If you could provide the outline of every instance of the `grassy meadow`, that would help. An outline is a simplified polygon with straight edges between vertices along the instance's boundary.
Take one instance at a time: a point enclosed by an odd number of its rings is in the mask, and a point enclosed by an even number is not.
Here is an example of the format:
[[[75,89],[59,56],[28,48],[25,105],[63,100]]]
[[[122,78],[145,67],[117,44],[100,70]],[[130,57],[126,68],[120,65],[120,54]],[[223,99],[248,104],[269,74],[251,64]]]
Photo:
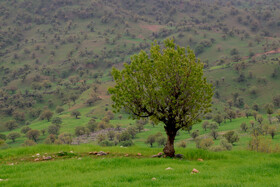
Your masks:
[[[270,154],[242,151],[221,152],[217,153],[194,149],[176,149],[177,153],[184,154],[184,159],[156,158],[151,158],[152,155],[158,153],[161,149],[149,149],[136,146],[128,148],[117,147],[111,148],[100,147],[91,145],[68,146],[38,145],[28,149],[24,148],[15,148],[8,150],[1,150],[0,155],[1,161],[0,178],[3,179],[0,183],[1,186],[280,186],[280,162],[278,154]],[[102,156],[88,155],[89,151],[110,151],[109,155]],[[48,155],[52,156],[52,160],[42,161],[35,161],[33,160],[42,155]],[[59,156],[55,155],[60,151],[73,152],[72,156]],[[195,168],[200,172],[192,175],[191,172]],[[196,159],[204,159],[200,162]],[[167,170],[165,169],[169,167],[173,169]],[[136,155],[141,152],[141,156]],[[35,156],[39,153],[40,156]]]

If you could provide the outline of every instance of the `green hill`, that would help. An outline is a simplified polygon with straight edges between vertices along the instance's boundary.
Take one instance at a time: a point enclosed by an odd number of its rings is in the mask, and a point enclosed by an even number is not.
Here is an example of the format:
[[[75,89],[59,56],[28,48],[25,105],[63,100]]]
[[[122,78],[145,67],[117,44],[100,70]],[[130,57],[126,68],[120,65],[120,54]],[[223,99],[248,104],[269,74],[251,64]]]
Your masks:
[[[110,72],[112,67],[122,68],[124,62],[130,63],[130,56],[142,50],[148,51],[152,42],[156,40],[161,44],[165,38],[173,38],[176,43],[185,47],[190,46],[205,64],[205,75],[215,88],[212,111],[205,119],[212,121],[219,113],[226,122],[217,130],[222,133],[229,130],[235,130],[240,133],[240,144],[237,149],[246,147],[254,127],[247,133],[240,132],[240,126],[243,121],[248,125],[255,111],[260,115],[267,115],[268,108],[272,108],[272,114],[265,117],[265,124],[278,128],[279,123],[278,119],[280,103],[279,93],[280,87],[279,34],[279,2],[275,0],[269,1],[262,0],[256,1],[229,1],[223,0],[213,1],[209,0],[191,1],[187,0],[177,1],[155,1],[119,0],[115,1],[91,0],[79,1],[71,0],[31,1],[12,0],[0,2],[0,127],[0,133],[7,135],[12,132],[20,132],[20,137],[14,142],[8,139],[4,147],[12,147],[19,146],[28,139],[21,129],[27,125],[32,129],[40,130],[40,135],[36,143],[43,143],[50,135],[49,128],[57,117],[62,120],[55,138],[61,133],[70,133],[73,140],[79,135],[89,134],[88,129],[82,129],[81,134],[75,132],[75,128],[79,126],[85,127],[94,118],[95,132],[103,129],[136,127],[136,122],[129,119],[127,114],[123,110],[108,121],[108,111],[112,110],[110,96],[107,92],[107,88],[114,85]],[[148,146],[144,143],[148,136],[160,132],[164,133],[161,126],[154,127],[149,122],[135,137],[133,143],[140,146]],[[189,147],[195,147],[195,143],[187,132],[182,132],[178,137],[178,143],[183,140],[189,143]],[[210,131],[205,134],[198,123],[190,133],[197,129],[203,134],[209,135]],[[71,113],[79,110],[78,119]],[[235,115],[231,117],[228,115],[233,111]],[[230,118],[238,118],[229,123]],[[12,126],[9,131],[7,124]],[[220,144],[215,139],[215,145]],[[45,115],[48,110],[49,118]],[[274,141],[278,139],[276,134]],[[247,114],[250,118],[246,119]]]

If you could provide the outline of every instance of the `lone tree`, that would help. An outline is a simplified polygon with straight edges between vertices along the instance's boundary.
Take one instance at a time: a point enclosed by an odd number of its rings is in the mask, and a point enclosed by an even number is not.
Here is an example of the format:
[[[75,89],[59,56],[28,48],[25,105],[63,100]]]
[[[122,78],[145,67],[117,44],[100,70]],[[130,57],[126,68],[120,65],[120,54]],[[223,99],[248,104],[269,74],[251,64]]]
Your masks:
[[[194,52],[188,48],[187,55],[185,48],[175,45],[172,40],[164,40],[164,49],[155,43],[151,46],[150,55],[143,51],[136,55],[132,56],[131,60],[131,64],[125,64],[122,71],[113,68],[112,75],[116,83],[115,87],[109,89],[109,93],[112,94],[113,106],[116,112],[123,108],[130,113],[132,118],[137,119],[144,118],[148,118],[157,124],[162,121],[168,138],[165,146],[163,150],[166,156],[174,157],[175,152],[174,147],[174,142],[177,131],[181,129],[186,130],[200,120],[201,116],[209,111],[213,94],[212,86],[206,82],[206,78],[203,77],[203,64],[195,56]]]

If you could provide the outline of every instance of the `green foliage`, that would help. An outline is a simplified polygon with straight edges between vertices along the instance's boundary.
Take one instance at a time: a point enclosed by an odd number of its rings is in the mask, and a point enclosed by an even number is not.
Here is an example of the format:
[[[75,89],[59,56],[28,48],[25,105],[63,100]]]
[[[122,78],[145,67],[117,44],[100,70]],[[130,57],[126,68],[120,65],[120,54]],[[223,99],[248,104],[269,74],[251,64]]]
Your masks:
[[[15,120],[11,120],[5,123],[5,127],[10,131],[17,128],[18,126],[17,122]]]
[[[59,134],[60,126],[58,125],[50,125],[48,128],[48,132],[49,134],[58,135]]]
[[[143,51],[131,58],[132,61],[130,65],[126,64],[124,66],[125,68],[121,71],[114,68],[112,72],[116,85],[114,88],[110,88],[108,92],[112,94],[113,106],[117,111],[123,108],[130,113],[133,118],[149,117],[155,122],[163,121],[168,136],[172,135],[172,139],[175,137],[178,130],[192,125],[199,120],[199,116],[208,112],[211,105],[211,100],[213,93],[211,85],[206,82],[206,78],[203,77],[203,64],[197,59],[192,51],[188,48],[186,56],[186,50],[180,46],[176,46],[172,40],[164,40],[165,48],[161,50],[160,46],[155,43],[152,45],[149,56]],[[173,141],[168,143],[171,145],[170,156],[174,155]]]
[[[70,115],[75,116],[76,119],[79,119],[79,115],[80,117],[81,115],[80,111],[77,111],[75,110],[70,113],[72,114]]]
[[[21,128],[21,133],[26,134],[29,130],[30,132],[31,128],[27,126],[25,126]]]
[[[89,129],[83,126],[77,126],[75,129],[75,135],[77,136],[86,135],[84,134],[89,134]]]
[[[229,131],[225,134],[224,135],[224,136],[227,141],[232,144],[239,141],[239,139],[238,134],[234,131]]]
[[[40,116],[41,121],[42,120],[47,119],[49,122],[53,115],[53,112],[49,110],[45,110],[45,112],[44,110]]]
[[[26,137],[29,139],[35,141],[33,142],[37,142],[38,138],[40,135],[40,131],[38,130],[30,130],[26,133]]]
[[[150,135],[149,137],[148,135],[147,141],[146,139],[145,143],[150,145],[150,147],[152,147],[156,140],[156,136],[154,135]]]
[[[52,124],[57,125],[58,125],[62,124],[62,119],[60,117],[56,117],[52,119]]]
[[[21,136],[20,133],[16,132],[12,132],[7,135],[7,139],[9,139],[13,141],[14,143],[15,141],[15,140]]]

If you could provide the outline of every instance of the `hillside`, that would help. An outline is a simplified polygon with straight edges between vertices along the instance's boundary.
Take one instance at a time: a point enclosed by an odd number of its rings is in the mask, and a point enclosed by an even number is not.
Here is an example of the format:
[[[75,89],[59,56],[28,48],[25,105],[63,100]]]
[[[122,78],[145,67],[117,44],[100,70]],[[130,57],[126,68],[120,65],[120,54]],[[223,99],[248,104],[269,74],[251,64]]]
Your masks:
[[[251,137],[251,133],[256,127],[267,128],[260,134],[269,137],[268,128],[275,129],[275,138],[270,141],[278,142],[280,95],[280,21],[280,2],[276,0],[246,1],[208,0],[192,1],[188,0],[174,1],[163,0],[155,1],[119,0],[115,1],[103,0],[52,0],[48,1],[12,0],[13,1],[0,1],[0,134],[5,136],[13,132],[21,133],[14,141],[5,137],[4,148],[21,146],[25,141],[27,146],[35,144],[34,138],[30,143],[26,134],[31,129],[40,131],[35,143],[90,143],[106,145],[120,145],[119,134],[130,128],[134,141],[124,141],[124,145],[136,144],[141,147],[149,147],[144,143],[149,136],[161,132],[161,137],[165,135],[161,125],[154,127],[150,121],[132,121],[124,111],[113,115],[111,106],[112,102],[107,91],[114,84],[111,74],[111,67],[122,68],[124,62],[130,63],[130,56],[143,50],[148,51],[154,39],[161,45],[164,39],[171,38],[179,45],[193,49],[198,57],[205,63],[204,74],[215,87],[212,112],[204,118],[211,123],[217,120],[217,116],[221,117],[218,127],[219,138],[213,142],[217,147],[224,134],[231,129],[237,131],[241,139],[232,149],[237,150],[246,148]],[[207,131],[203,131],[201,123],[194,126],[190,132],[181,131],[175,143],[186,142],[188,147],[196,147],[195,143],[190,134],[198,130],[201,138],[210,134],[214,128],[209,126]],[[240,126],[244,121],[250,130],[243,132]],[[116,134],[108,141],[108,131],[112,131]],[[259,123],[261,116],[265,121]],[[255,121],[255,126],[251,125],[251,121]]]

